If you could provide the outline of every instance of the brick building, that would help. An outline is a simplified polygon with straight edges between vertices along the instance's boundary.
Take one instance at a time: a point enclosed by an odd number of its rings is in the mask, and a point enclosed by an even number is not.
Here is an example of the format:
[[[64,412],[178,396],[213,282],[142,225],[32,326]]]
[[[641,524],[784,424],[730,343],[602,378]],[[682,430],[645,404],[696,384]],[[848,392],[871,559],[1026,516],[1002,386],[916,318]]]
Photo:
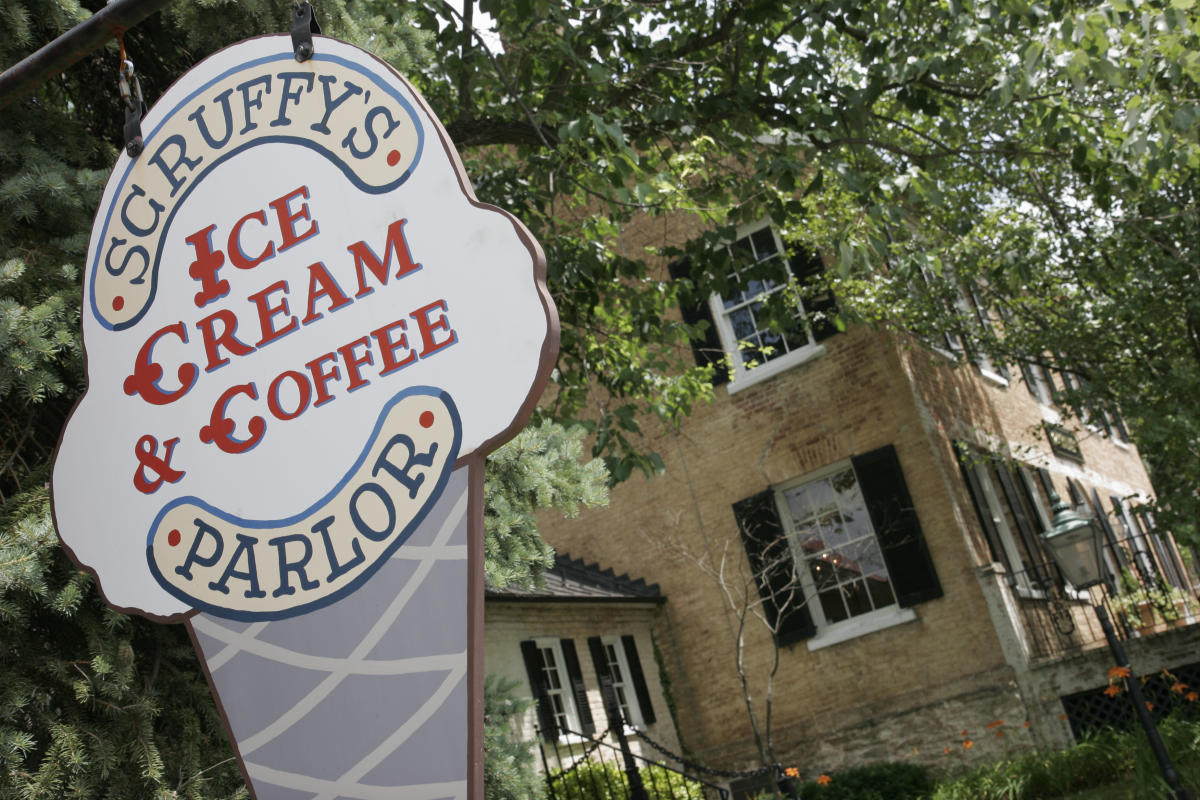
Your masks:
[[[1054,405],[1054,394],[1075,379],[1034,366],[964,362],[957,338],[924,344],[857,326],[840,332],[823,318],[836,299],[819,293],[797,307],[796,325],[782,334],[763,329],[755,317],[764,292],[784,291],[787,268],[801,280],[820,270],[820,259],[788,253],[773,228],[763,224],[744,229],[734,247],[740,263],[764,262],[779,270],[780,281],[745,280],[740,293],[681,311],[686,319],[710,319],[712,336],[697,346],[697,359],[728,354],[733,376],[677,430],[664,427],[651,434],[667,472],[651,480],[633,478],[614,489],[610,506],[571,520],[543,520],[543,534],[556,548],[656,583],[667,600],[649,620],[682,746],[697,759],[734,768],[754,764],[757,750],[736,665],[737,640],[744,635],[744,669],[762,728],[765,684],[778,655],[771,726],[775,757],[811,773],[881,759],[984,759],[1031,745],[1060,746],[1118,709],[1096,704],[1110,663],[1087,599],[1065,584],[1042,550],[1036,534],[1051,525],[1051,492],[1097,515],[1109,545],[1106,557],[1111,581],[1193,598],[1190,566],[1169,536],[1154,530],[1152,517],[1137,510],[1154,492],[1142,464],[1119,419],[1096,413],[1082,423]],[[1181,601],[1156,627],[1137,632],[1126,615],[1136,669],[1192,669],[1188,655],[1200,641],[1189,604]],[[618,246],[668,245],[662,224],[626,229]],[[761,610],[775,632],[753,618],[741,628],[739,591],[752,579],[745,603]],[[514,649],[500,640],[489,616],[489,654]]]

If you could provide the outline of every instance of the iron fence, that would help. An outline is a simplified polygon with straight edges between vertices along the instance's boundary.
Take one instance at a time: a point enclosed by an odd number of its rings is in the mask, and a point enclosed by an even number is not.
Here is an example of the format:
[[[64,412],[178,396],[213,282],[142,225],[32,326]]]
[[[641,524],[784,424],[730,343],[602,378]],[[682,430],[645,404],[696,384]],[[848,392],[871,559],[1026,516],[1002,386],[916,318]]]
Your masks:
[[[1109,565],[1106,585],[1078,592],[1065,586],[1054,564],[1042,562],[1008,574],[1007,580],[1017,599],[1022,623],[1029,643],[1031,660],[1054,658],[1094,647],[1105,646],[1105,635],[1091,606],[1098,602],[1104,605],[1122,638],[1152,635],[1174,627],[1200,621],[1200,608],[1187,580],[1156,569],[1158,561],[1150,561],[1148,553],[1132,550],[1133,540],[1116,540],[1123,553],[1119,575]],[[1180,567],[1178,575],[1186,575]]]
[[[686,771],[683,764],[650,759],[634,752],[623,724],[592,735],[563,729],[550,741],[538,732],[542,762],[550,800],[729,800],[729,792],[725,788]]]

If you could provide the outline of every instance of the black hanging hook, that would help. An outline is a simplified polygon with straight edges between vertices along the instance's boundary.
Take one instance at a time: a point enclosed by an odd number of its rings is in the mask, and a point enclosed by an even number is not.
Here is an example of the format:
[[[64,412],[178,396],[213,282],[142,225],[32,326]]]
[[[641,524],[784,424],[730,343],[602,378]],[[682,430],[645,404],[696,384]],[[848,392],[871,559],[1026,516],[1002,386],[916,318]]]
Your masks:
[[[314,51],[312,35],[321,33],[321,28],[316,20],[314,11],[310,3],[306,1],[293,3],[291,36],[296,60],[302,62],[310,59]]]
[[[119,70],[119,91],[124,104],[124,125],[123,130],[126,153],[132,158],[136,158],[142,151],[144,146],[140,123],[146,112],[146,108],[139,80],[135,73],[132,61],[122,58],[121,66]]]

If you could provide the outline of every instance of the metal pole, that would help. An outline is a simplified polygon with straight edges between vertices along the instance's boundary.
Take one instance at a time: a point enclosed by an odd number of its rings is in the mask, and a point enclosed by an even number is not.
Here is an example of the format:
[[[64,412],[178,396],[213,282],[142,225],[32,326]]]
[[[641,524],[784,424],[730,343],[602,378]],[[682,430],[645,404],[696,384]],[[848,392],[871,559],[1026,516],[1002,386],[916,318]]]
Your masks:
[[[171,0],[113,0],[101,10],[0,74],[0,110],[33,91],[89,54],[171,2]]]
[[[624,731],[625,721],[618,702],[611,678],[603,675],[600,680],[602,696],[608,718],[612,723],[612,727],[622,756],[624,771],[629,784],[630,800],[650,800],[641,777],[627,738]]]
[[[535,725],[534,730],[539,752],[543,767],[543,771],[547,784],[547,788],[550,796],[550,800],[557,800],[554,790],[553,781],[547,761],[545,750],[545,741],[539,727]]]
[[[1117,665],[1126,669],[1129,673],[1125,680],[1129,695],[1148,740],[1152,751],[1166,782],[1172,791],[1175,800],[1194,800],[1192,793],[1182,787],[1179,776],[1172,763],[1149,710],[1142,692],[1139,678],[1133,673],[1129,660],[1120,641],[1117,637],[1105,608],[1102,604],[1093,606]]]

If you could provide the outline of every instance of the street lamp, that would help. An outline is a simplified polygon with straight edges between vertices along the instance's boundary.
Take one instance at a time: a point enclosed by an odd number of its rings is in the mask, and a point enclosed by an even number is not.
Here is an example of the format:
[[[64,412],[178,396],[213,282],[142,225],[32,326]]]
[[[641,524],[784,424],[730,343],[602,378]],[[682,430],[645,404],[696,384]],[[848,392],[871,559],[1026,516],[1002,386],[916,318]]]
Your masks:
[[[1042,541],[1064,576],[1076,589],[1085,589],[1102,583],[1102,539],[1100,530],[1091,520],[1082,518],[1052,490],[1050,496],[1054,516],[1051,529],[1041,534]],[[1132,672],[1129,660],[1117,636],[1102,602],[1093,606],[1117,665],[1124,668],[1126,687],[1164,778],[1173,793],[1175,800],[1193,800],[1192,794],[1183,788],[1149,711],[1138,678]]]

